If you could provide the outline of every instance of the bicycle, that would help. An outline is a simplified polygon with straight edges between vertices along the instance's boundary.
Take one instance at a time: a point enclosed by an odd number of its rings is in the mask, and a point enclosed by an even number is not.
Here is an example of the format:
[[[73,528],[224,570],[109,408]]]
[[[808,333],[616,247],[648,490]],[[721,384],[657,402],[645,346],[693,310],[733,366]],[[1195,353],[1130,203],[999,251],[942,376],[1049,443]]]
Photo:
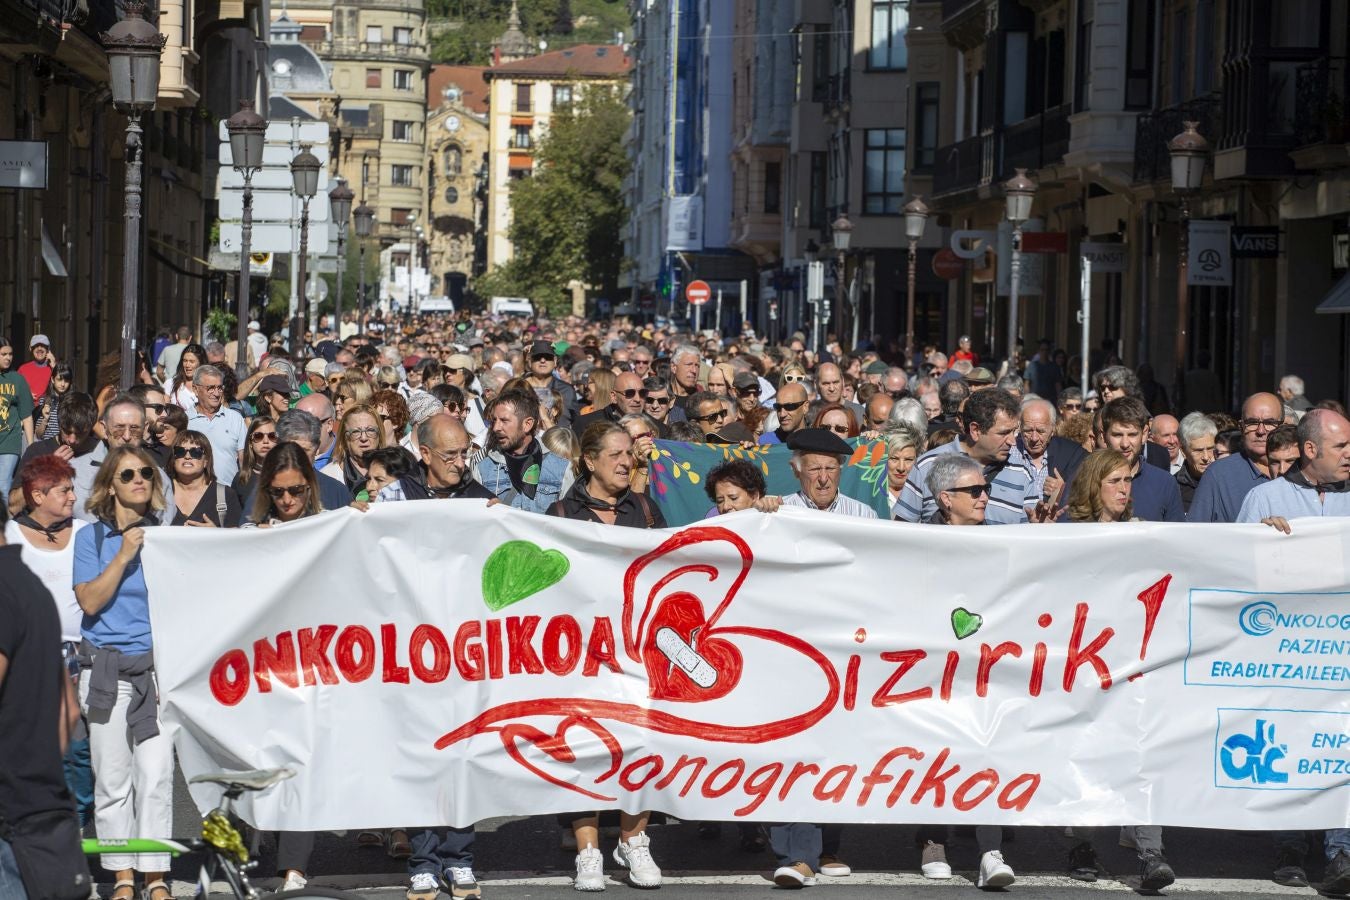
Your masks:
[[[191,783],[210,783],[222,785],[225,790],[221,805],[203,818],[201,838],[188,839],[136,839],[118,840],[84,839],[83,851],[88,856],[116,853],[167,853],[174,857],[195,853],[204,854],[194,897],[204,900],[211,884],[217,880],[223,880],[236,900],[260,900],[264,896],[288,900],[361,900],[356,894],[335,889],[311,887],[285,892],[261,893],[249,882],[248,873],[257,867],[259,861],[251,859],[232,814],[232,804],[247,791],[260,791],[294,776],[295,772],[287,768],[201,775],[191,778]]]

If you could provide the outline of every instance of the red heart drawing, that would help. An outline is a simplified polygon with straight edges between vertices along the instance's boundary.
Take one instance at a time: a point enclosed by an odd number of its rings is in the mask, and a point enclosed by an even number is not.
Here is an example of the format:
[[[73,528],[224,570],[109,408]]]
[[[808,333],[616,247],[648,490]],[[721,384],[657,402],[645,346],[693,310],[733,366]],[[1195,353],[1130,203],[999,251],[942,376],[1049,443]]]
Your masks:
[[[552,735],[525,723],[511,723],[498,729],[505,752],[521,766],[531,771],[546,781],[598,801],[613,802],[615,798],[590,791],[540,768],[526,758],[521,751],[520,743],[528,743],[558,762],[570,764],[577,762],[575,750],[567,741],[566,733],[574,727],[582,728],[599,738],[610,754],[610,768],[594,780],[598,784],[614,775],[622,761],[622,748],[612,734],[589,717],[569,716],[561,721]]]
[[[716,637],[717,630],[709,625],[702,602],[691,593],[678,592],[662,599],[646,630],[642,646],[642,657],[648,674],[649,696],[653,699],[686,702],[708,701],[724,697],[739,684],[743,666],[743,659],[738,649],[729,641]],[[716,675],[711,684],[699,684],[691,674],[688,654],[682,654],[686,666],[659,644],[657,639],[664,629],[669,629]]]

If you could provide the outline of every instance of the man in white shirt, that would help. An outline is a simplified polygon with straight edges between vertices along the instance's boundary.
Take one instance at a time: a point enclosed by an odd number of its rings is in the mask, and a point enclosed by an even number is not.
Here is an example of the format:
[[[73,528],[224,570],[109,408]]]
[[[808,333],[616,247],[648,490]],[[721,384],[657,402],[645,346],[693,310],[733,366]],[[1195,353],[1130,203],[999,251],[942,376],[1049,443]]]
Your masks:
[[[238,412],[224,405],[224,392],[223,375],[217,367],[208,364],[200,366],[193,372],[193,383],[198,402],[188,415],[189,428],[205,434],[212,445],[215,475],[220,484],[230,485],[239,471],[239,459],[246,440],[247,424]]]
[[[801,491],[782,497],[782,505],[828,512],[858,518],[877,519],[876,512],[866,504],[841,494],[839,488],[843,464],[852,450],[848,444],[828,429],[810,428],[797,430],[788,438],[787,445],[793,452],[791,467],[801,486]]]

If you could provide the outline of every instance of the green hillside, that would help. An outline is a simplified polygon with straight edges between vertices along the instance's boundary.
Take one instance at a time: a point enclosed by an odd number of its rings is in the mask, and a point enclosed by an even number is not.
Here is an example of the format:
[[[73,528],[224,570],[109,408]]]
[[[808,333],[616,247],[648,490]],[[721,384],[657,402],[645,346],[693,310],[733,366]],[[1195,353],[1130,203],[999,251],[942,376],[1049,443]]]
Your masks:
[[[492,44],[506,28],[511,0],[428,0],[427,6],[431,33],[431,54],[433,63],[487,65],[491,63]],[[618,30],[628,34],[630,25],[626,0],[519,0],[522,28],[531,41],[545,40],[550,50],[576,43],[612,43]]]

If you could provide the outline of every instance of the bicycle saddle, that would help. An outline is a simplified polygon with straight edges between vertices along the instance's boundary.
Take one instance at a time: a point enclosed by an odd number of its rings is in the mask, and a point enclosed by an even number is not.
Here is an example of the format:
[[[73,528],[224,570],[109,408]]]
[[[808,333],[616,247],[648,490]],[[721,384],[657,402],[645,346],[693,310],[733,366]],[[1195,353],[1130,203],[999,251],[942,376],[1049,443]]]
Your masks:
[[[221,785],[230,790],[243,791],[259,791],[292,777],[296,774],[295,770],[287,767],[280,768],[253,770],[249,771],[212,773],[195,776],[190,779],[190,783],[213,783]]]

